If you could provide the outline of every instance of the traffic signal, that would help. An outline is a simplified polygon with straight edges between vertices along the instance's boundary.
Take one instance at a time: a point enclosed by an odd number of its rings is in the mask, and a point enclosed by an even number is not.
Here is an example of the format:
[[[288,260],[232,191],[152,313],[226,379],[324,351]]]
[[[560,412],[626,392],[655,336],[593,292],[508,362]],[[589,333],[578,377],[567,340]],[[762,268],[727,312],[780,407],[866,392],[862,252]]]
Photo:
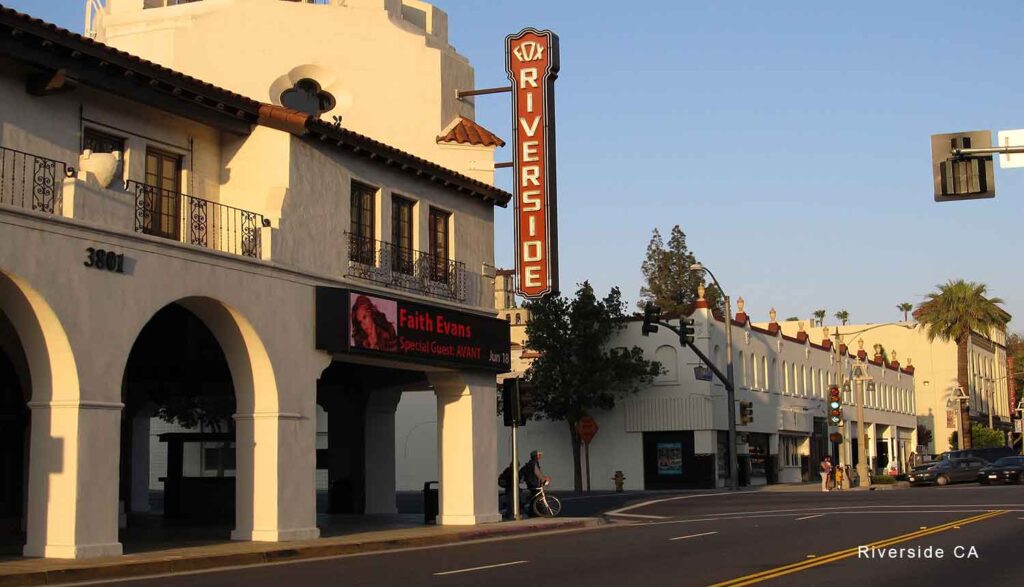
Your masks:
[[[740,425],[748,425],[754,422],[753,413],[753,403],[750,401],[739,401],[740,411]]]
[[[642,336],[649,336],[649,334],[658,332],[659,328],[657,323],[660,319],[661,308],[650,302],[648,302],[644,309],[644,316],[642,330]]]
[[[520,393],[520,380],[517,378],[509,378],[502,381],[502,413],[505,427],[525,426],[526,422],[522,408]]]
[[[686,345],[694,344],[695,336],[694,319],[692,318],[681,320],[681,329],[680,340],[681,344]]]
[[[934,200],[938,202],[964,200],[995,197],[995,185],[993,171],[994,162],[992,154],[953,155],[955,149],[984,149],[992,147],[992,138],[990,130],[931,135],[934,187]]]
[[[832,425],[839,425],[842,421],[842,397],[840,388],[834,384],[829,386],[829,418]]]

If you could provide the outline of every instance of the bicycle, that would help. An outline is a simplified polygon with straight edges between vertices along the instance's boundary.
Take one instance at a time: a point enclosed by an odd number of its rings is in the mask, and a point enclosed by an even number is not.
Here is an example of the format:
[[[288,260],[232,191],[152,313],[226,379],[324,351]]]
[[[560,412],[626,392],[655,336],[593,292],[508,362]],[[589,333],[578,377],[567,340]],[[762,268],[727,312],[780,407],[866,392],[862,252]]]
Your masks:
[[[534,514],[540,517],[556,517],[562,509],[562,505],[559,499],[553,495],[546,494],[545,488],[551,481],[545,480],[543,484],[538,488],[530,503],[530,508]]]

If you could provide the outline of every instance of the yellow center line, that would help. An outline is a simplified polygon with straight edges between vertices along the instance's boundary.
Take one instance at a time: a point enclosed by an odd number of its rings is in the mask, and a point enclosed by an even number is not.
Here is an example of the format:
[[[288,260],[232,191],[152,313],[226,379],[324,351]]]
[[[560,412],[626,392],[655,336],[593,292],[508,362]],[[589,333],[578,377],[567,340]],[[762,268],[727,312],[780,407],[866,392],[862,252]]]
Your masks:
[[[710,587],[740,587],[798,572],[854,556],[858,554],[860,546],[850,548],[757,573],[744,576],[715,584]],[[1002,509],[951,522],[937,526],[878,541],[864,546],[871,548],[883,548],[903,542],[938,533],[965,525],[993,518],[1008,513]]]

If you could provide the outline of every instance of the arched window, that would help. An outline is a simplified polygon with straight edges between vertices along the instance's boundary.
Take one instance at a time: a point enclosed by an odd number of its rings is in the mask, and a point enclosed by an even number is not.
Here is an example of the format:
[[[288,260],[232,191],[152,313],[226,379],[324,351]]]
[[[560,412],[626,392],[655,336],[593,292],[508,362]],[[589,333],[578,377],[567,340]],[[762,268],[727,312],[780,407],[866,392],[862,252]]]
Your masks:
[[[788,367],[788,363],[785,361],[783,361],[782,368],[782,385],[783,393],[789,393],[791,381],[790,380],[790,373]]]
[[[312,79],[306,78],[297,81],[294,86],[284,91],[280,97],[281,104],[288,108],[316,116],[333,109],[336,103],[335,98],[329,93],[323,90],[318,82]]]
[[[743,351],[739,351],[738,358],[737,362],[739,367],[739,386],[747,386],[748,382],[746,371],[746,364],[744,355]]]
[[[762,386],[765,391],[769,391],[771,386],[771,380],[769,374],[769,366],[767,356],[762,356]]]
[[[755,389],[759,389],[760,379],[758,372],[758,363],[757,358],[755,354],[751,353],[750,358],[750,367],[752,380],[751,381],[752,387]]]
[[[515,315],[515,322],[517,325],[521,324],[522,320],[522,318],[521,314],[517,312]]]
[[[674,346],[664,345],[657,348],[655,355],[655,359],[660,363],[665,372],[657,377],[656,381],[660,383],[668,383],[678,381],[678,365],[677,352]]]
[[[781,387],[777,369],[777,359],[773,358],[771,362],[771,368],[769,374],[769,385],[777,390]]]
[[[505,318],[507,322],[511,322],[511,314],[506,313]]]

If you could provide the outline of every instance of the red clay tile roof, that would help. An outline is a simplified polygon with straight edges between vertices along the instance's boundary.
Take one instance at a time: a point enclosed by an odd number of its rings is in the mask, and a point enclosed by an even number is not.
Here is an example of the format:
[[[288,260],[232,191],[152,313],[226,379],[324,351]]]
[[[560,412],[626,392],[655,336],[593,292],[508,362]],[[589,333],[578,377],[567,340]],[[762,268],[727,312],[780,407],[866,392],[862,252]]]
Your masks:
[[[470,119],[460,116],[449,126],[446,133],[437,137],[437,142],[453,142],[463,144],[468,144],[482,146],[490,146],[503,147],[506,143],[500,138],[474,121]]]
[[[43,61],[54,67],[66,68],[73,77],[87,76],[99,88],[136,99],[117,88],[127,89],[139,96],[143,91],[154,100],[173,105],[186,104],[196,116],[211,124],[215,119],[241,132],[258,124],[297,134],[303,134],[303,127],[320,135],[321,139],[332,138],[334,145],[368,157],[373,161],[398,166],[401,170],[503,207],[511,200],[512,195],[508,192],[350,130],[334,126],[302,113],[260,102],[117,49],[44,21],[0,5],[0,34],[7,40],[0,49],[13,57],[38,64]],[[15,53],[12,45],[18,45]]]

